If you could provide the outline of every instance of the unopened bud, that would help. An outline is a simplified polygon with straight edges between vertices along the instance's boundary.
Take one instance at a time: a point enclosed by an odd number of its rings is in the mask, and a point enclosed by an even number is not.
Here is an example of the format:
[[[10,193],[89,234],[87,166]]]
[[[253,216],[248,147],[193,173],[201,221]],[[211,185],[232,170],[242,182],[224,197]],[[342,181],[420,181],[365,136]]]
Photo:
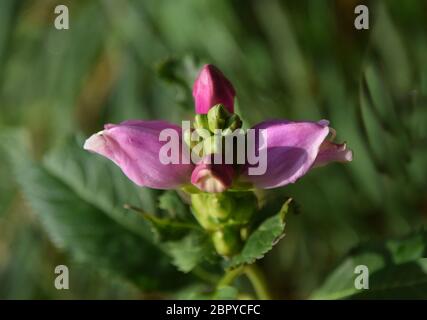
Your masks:
[[[223,104],[230,112],[234,112],[234,103],[235,91],[232,85],[226,77],[214,66],[208,64],[203,67],[194,84],[193,91],[193,96],[195,100],[195,109],[197,114],[207,114],[210,108],[219,103]]]
[[[209,130],[208,119],[206,114],[196,114],[194,123],[194,127],[197,129],[205,129]]]
[[[237,114],[234,114],[227,120],[226,127],[232,131],[237,130],[235,129],[240,129],[242,126],[242,122],[240,118]]]
[[[215,231],[212,235],[212,241],[216,250],[221,256],[230,257],[236,254],[240,251],[242,246],[242,242],[240,236],[240,232],[238,228],[232,227],[225,227],[224,229]]]
[[[233,200],[228,193],[200,193],[196,194],[192,194],[191,197],[193,212],[196,218],[202,226],[204,228],[207,230],[216,230],[221,227],[222,227],[225,222],[227,222],[230,216],[233,212],[234,204]]]
[[[220,104],[216,105],[210,109],[207,115],[208,123],[210,131],[213,132],[217,129],[224,129],[227,121],[230,116],[230,114],[227,110],[224,105]]]

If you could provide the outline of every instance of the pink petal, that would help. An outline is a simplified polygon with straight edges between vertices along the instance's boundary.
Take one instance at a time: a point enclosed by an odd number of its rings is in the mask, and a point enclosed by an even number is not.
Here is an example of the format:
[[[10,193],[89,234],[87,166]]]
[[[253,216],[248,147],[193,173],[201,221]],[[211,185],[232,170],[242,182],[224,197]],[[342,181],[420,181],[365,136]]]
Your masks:
[[[153,121],[129,120],[117,125],[111,124],[105,125],[105,130],[91,136],[84,144],[84,149],[97,153],[111,160],[118,165],[127,177],[139,186],[144,186],[159,189],[172,189],[189,182],[193,165],[189,164],[182,164],[181,158],[178,164],[162,164],[159,158],[160,149],[167,142],[159,141],[160,132],[164,129],[170,129],[175,130],[178,134],[180,140],[181,132],[181,128],[165,121]],[[179,140],[179,144],[183,143]]]
[[[216,193],[222,192],[229,188],[232,184],[233,180],[234,170],[232,165],[224,164],[209,164],[202,162],[196,166],[192,173],[191,180],[192,184],[199,188],[201,190],[205,192]]]
[[[278,120],[263,122],[253,127],[257,132],[260,138],[260,129],[265,129],[264,134],[267,138],[267,144],[258,143],[254,145],[258,152],[267,152],[267,168],[265,173],[261,175],[250,175],[248,171],[249,165],[242,171],[243,179],[253,183],[257,188],[273,188],[283,186],[294,182],[308,172],[312,166],[318,154],[320,146],[327,136],[330,131],[325,122],[318,123],[312,122],[293,122]]]
[[[319,152],[313,165],[313,167],[320,167],[325,165],[331,162],[348,162],[352,161],[353,155],[352,150],[348,149],[345,143],[341,144],[336,144],[330,141],[326,140],[320,146]]]

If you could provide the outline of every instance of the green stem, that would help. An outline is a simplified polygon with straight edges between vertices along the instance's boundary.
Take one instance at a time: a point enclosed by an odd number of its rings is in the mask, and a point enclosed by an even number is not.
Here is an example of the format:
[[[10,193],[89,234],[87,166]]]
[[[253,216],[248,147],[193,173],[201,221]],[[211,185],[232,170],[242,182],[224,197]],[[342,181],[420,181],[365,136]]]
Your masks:
[[[269,292],[268,291],[265,279],[260,269],[254,264],[245,266],[243,271],[251,283],[254,289],[257,296],[260,300],[271,300],[272,298]]]
[[[258,299],[263,300],[268,300],[272,299],[267,287],[265,279],[260,269],[254,264],[251,265],[243,266],[234,269],[228,270],[218,283],[217,286],[218,289],[224,286],[228,286],[239,276],[243,273],[247,276],[256,294]]]
[[[220,280],[217,285],[217,289],[218,288],[229,285],[240,275],[242,274],[244,268],[242,267],[237,267],[239,268],[232,269],[227,271],[223,277]]]
[[[218,277],[217,276],[212,274],[201,267],[200,266],[196,266],[192,271],[193,274],[199,278],[199,279],[214,285],[218,282]]]

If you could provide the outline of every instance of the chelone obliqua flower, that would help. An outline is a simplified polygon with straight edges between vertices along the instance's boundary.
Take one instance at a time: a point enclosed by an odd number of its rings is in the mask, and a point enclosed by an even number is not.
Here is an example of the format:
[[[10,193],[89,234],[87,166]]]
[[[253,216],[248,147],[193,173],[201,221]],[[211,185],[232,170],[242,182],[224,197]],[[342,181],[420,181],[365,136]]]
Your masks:
[[[217,129],[224,130],[225,136],[234,130],[239,130],[242,124],[238,115],[234,114],[234,103],[235,91],[232,85],[218,69],[211,65],[204,65],[195,82],[193,90],[196,115],[192,131],[205,129],[209,135],[202,137],[204,148],[199,154],[202,160],[197,162],[188,159],[179,163],[163,163],[159,157],[160,150],[167,142],[159,139],[161,131],[168,129],[175,131],[179,137],[179,145],[187,144],[193,153],[192,142],[186,141],[184,131],[178,126],[165,121],[128,120],[117,125],[105,125],[104,130],[91,136],[84,144],[85,149],[99,154],[111,160],[120,167],[124,174],[137,185],[159,189],[174,189],[191,185],[205,192],[219,193],[242,183],[249,188],[274,188],[293,183],[313,168],[333,162],[347,162],[352,160],[352,152],[343,144],[336,144],[332,141],[335,136],[335,131],[329,127],[329,122],[325,120],[314,122],[304,121],[272,120],[262,122],[252,127],[256,135],[266,137],[264,144],[255,139],[256,143],[249,148],[257,154],[266,153],[265,171],[261,174],[251,174],[252,163],[227,163],[219,164],[205,161],[213,154],[222,152],[215,149],[213,141],[218,137],[213,134]],[[181,154],[181,159],[187,155]]]

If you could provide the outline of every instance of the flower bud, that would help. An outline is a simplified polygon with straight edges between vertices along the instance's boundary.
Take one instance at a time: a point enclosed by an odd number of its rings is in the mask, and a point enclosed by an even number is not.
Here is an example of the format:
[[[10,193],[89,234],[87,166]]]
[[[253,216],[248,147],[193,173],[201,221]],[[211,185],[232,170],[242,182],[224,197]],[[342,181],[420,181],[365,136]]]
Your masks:
[[[232,131],[237,130],[235,129],[240,129],[242,126],[242,122],[240,118],[237,114],[234,114],[227,120],[226,127]]]
[[[191,194],[192,206],[196,218],[205,229],[213,231],[223,227],[226,223],[230,222],[230,219],[234,212],[236,205],[234,200],[230,193],[198,193],[198,194]]]
[[[224,191],[230,187],[232,183],[234,172],[232,165],[224,164],[211,164],[203,162],[196,166],[192,173],[191,178],[191,183],[196,186],[201,190],[205,192],[214,193],[219,193]]]
[[[192,194],[191,197],[193,212],[196,218],[203,228],[207,230],[213,231],[218,229],[222,227],[224,222],[229,218],[229,216],[232,212],[233,204],[233,200],[229,198],[228,194],[216,193],[217,194],[207,193],[199,193],[197,194]]]
[[[250,222],[251,217],[258,207],[257,199],[254,193],[250,191],[232,191],[234,192],[214,193],[196,193],[191,195],[193,212],[201,225],[208,230],[215,230],[227,224],[231,224],[237,226],[243,226]]]
[[[197,129],[209,129],[207,115],[205,114],[196,114],[194,123],[194,127]]]
[[[215,231],[212,235],[212,241],[216,250],[221,256],[230,257],[236,254],[240,251],[242,246],[242,242],[240,236],[240,230],[235,227],[228,226],[223,229]]]
[[[226,126],[225,130],[222,133],[223,136],[226,136],[232,134],[237,130],[242,128],[242,122],[240,118],[237,114],[232,114],[227,121],[225,126]]]
[[[226,77],[215,66],[207,64],[203,67],[196,80],[193,87],[193,96],[195,100],[195,108],[197,114],[207,114],[210,109],[215,105],[221,103],[232,113],[234,112],[234,103],[235,91],[232,85]]]
[[[227,110],[224,105],[220,104],[216,105],[210,109],[207,115],[208,123],[210,131],[213,132],[217,129],[224,129],[228,120],[229,119],[231,115]]]

